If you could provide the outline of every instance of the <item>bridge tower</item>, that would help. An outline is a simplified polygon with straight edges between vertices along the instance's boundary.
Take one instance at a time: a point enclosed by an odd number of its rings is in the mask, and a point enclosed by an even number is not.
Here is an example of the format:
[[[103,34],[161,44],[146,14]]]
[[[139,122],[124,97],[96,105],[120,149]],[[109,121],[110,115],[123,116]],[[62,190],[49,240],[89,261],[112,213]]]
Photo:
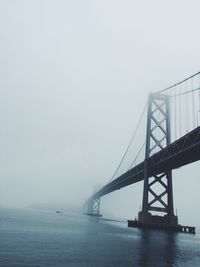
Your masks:
[[[87,207],[87,215],[95,216],[99,217],[103,216],[100,213],[100,198],[95,199],[92,197],[89,201]]]
[[[145,164],[144,175],[144,179],[143,198],[142,211],[139,212],[138,217],[139,222],[146,225],[151,224],[157,224],[172,226],[178,226],[178,218],[174,215],[173,200],[172,177],[172,171],[166,170],[166,171],[152,177],[150,177],[148,160],[151,155],[161,150],[170,144],[170,101],[169,96],[164,95],[156,93],[152,93],[149,95],[148,106],[146,138]],[[150,213],[153,212],[154,214]]]

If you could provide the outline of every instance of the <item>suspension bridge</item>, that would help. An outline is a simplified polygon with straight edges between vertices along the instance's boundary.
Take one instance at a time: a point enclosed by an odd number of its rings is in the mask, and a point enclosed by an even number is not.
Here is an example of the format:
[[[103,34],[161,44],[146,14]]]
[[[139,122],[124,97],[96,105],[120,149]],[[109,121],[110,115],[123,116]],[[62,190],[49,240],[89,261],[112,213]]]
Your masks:
[[[149,94],[148,101],[145,106],[129,144],[116,170],[108,183],[90,197],[86,204],[88,215],[100,216],[100,198],[114,191],[143,180],[144,184],[143,191],[142,209],[138,214],[138,219],[136,224],[141,226],[162,226],[178,228],[178,218],[174,213],[173,193],[172,172],[173,170],[196,161],[200,160],[200,72],[199,72],[165,89]],[[130,153],[132,161],[130,165],[124,164]],[[141,139],[141,133],[146,133]],[[122,166],[125,165],[126,171]],[[142,145],[138,146],[139,142]]]

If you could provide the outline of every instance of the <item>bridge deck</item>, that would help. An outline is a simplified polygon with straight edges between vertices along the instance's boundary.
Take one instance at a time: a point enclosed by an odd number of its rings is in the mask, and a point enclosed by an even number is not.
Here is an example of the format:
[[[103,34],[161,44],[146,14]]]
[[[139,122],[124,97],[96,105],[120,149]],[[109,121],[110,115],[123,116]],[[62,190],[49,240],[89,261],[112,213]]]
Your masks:
[[[150,176],[152,176],[163,172],[167,170],[172,170],[183,166],[196,161],[200,159],[200,127],[197,127],[192,131],[188,133],[168,146],[162,150],[158,152],[153,155],[148,159],[150,168]],[[96,199],[116,190],[120,189],[129,185],[144,180],[144,161],[125,173],[120,176],[108,184],[107,184],[92,196],[93,199]]]

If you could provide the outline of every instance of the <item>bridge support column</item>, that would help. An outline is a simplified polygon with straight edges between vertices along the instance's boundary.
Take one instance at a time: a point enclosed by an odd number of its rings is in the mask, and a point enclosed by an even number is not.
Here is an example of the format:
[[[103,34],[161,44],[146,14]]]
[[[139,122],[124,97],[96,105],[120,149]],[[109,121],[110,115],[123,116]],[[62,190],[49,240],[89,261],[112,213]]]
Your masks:
[[[170,144],[170,108],[169,97],[164,95],[158,94],[149,94],[147,123],[146,142],[145,164],[144,175],[144,181],[143,198],[142,211],[139,212],[138,217],[139,222],[143,224],[147,224],[156,225],[156,224],[169,226],[178,226],[178,218],[174,215],[173,202],[172,175],[172,170],[166,170],[165,172],[153,175],[153,177],[150,177],[150,168],[148,162],[149,157],[158,151],[163,149]],[[154,211],[154,214],[150,213]]]
[[[93,198],[89,200],[87,210],[87,215],[95,216],[99,217],[103,216],[100,213],[100,198],[94,199]]]

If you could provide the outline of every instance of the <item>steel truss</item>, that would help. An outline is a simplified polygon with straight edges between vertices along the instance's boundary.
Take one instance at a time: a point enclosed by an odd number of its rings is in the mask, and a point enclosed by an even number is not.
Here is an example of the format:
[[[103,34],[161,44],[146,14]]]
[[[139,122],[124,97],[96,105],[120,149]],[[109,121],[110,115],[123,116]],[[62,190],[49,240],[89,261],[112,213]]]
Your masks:
[[[148,112],[147,123],[146,148],[145,160],[144,173],[144,184],[143,199],[142,212],[144,216],[151,214],[150,211],[159,212],[164,213],[170,216],[174,216],[173,204],[172,181],[172,170],[164,171],[160,174],[156,174],[150,177],[150,173],[149,158],[154,154],[162,150],[170,144],[170,113],[169,100],[168,96],[163,95],[159,94],[149,94]]]

